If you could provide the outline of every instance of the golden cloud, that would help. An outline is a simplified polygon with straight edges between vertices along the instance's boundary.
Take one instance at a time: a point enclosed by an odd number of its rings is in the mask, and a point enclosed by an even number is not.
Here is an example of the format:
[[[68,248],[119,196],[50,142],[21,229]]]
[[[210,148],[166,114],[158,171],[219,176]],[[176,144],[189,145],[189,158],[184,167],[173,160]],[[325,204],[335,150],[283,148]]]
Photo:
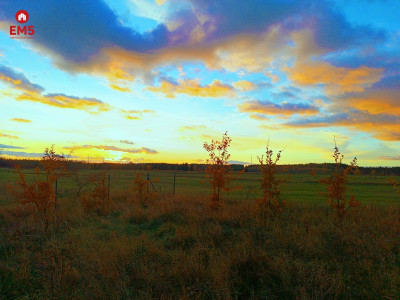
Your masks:
[[[22,123],[32,123],[32,121],[27,119],[17,118],[13,118],[9,120]]]
[[[289,79],[295,83],[301,85],[306,86],[319,84],[323,84],[329,94],[333,94],[353,92],[363,92],[368,87],[377,82],[381,79],[383,70],[382,68],[372,68],[364,66],[353,69],[341,67],[336,67],[326,62],[318,61],[306,61],[308,62],[297,63],[291,68],[287,67],[283,69],[287,74]]]
[[[121,109],[121,113],[125,116],[123,117],[129,120],[141,120],[144,114],[153,114],[156,112],[153,110],[147,110],[149,109],[141,110],[129,110]]]
[[[37,102],[51,106],[83,110],[93,113],[97,113],[110,110],[110,106],[100,100],[93,98],[79,97],[71,96],[59,93],[48,94],[44,94],[44,88],[39,85],[30,82],[28,78],[26,78],[24,74],[15,72],[14,70],[6,66],[0,66],[0,80],[1,80],[12,86],[21,93],[13,97],[15,100],[22,101],[28,101]]]
[[[256,89],[257,87],[254,83],[246,80],[240,80],[242,81],[237,81],[233,83],[233,85],[234,87],[242,92],[250,91]]]
[[[359,110],[366,111],[371,114],[380,114],[385,113],[395,115],[400,115],[400,95],[398,90],[394,89],[378,89],[376,90],[371,90],[357,95],[342,99],[338,105],[346,105],[350,106]]]
[[[105,145],[80,145],[82,146],[78,146],[64,147],[64,149],[68,149],[73,151],[77,150],[88,149],[95,149],[109,151],[115,151],[127,153],[141,153],[152,154],[156,154],[159,152],[158,151],[151,149],[143,147],[135,149],[134,148],[128,149],[121,148],[113,146]]]
[[[19,139],[19,137],[18,136],[10,135],[2,133],[0,133],[0,137],[2,137],[12,139]]]
[[[208,128],[204,125],[192,125],[188,126],[183,126],[178,129],[181,131],[188,131],[186,130],[195,131],[204,129]]]
[[[80,110],[84,110],[90,113],[97,113],[111,110],[111,106],[105,103],[100,100],[93,98],[83,98],[65,95],[63,94],[47,94],[45,95],[34,92],[25,91],[25,93],[18,95],[14,100],[23,101],[28,101],[37,102],[51,106],[62,108],[76,109]]]
[[[165,80],[161,82],[160,86],[155,86],[147,87],[146,90],[163,93],[166,97],[171,98],[175,98],[175,94],[186,94],[191,96],[204,97],[224,97],[233,94],[234,90],[232,86],[223,83],[219,80],[214,80],[211,84],[205,85],[201,85],[198,80],[187,79],[189,80],[180,80],[175,84]]]
[[[113,89],[117,91],[124,92],[131,92],[131,89],[129,87],[121,86],[120,86],[116,84],[111,83],[110,86]]]

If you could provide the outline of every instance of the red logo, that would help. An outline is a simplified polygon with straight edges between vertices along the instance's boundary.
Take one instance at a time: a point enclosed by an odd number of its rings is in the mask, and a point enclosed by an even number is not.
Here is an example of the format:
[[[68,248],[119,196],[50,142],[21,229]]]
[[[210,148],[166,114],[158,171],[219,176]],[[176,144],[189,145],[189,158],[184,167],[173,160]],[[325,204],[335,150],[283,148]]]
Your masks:
[[[35,30],[33,25],[26,26],[12,25],[10,27],[10,38],[17,39],[33,39],[34,37]],[[24,23],[28,22],[29,18],[29,15],[27,11],[23,10],[19,10],[16,14],[15,17],[16,21],[23,24]]]
[[[23,10],[20,10],[16,13],[15,17],[17,22],[22,23],[26,23],[29,19],[29,15],[27,11]]]

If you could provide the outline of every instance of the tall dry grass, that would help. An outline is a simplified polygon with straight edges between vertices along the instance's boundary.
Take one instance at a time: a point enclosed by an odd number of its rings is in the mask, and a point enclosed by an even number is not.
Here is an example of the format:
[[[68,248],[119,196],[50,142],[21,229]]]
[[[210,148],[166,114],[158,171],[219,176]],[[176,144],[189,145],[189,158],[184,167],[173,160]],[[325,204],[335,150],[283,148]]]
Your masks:
[[[96,205],[89,207],[72,192],[71,197],[59,199],[59,208],[56,212],[57,222],[53,223],[51,234],[43,234],[43,229],[36,219],[37,208],[32,202],[22,206],[17,202],[1,205],[0,213],[0,298],[92,299],[263,299],[395,299],[400,293],[400,252],[399,207],[360,207],[346,211],[345,217],[338,218],[328,206],[300,204],[289,206],[268,219],[257,201],[242,201],[225,198],[224,205],[217,210],[210,206],[210,198],[190,195],[182,196],[151,197],[147,193],[146,180],[138,175],[132,184],[132,189],[114,191],[108,203],[105,177],[97,176],[92,191],[79,190],[82,197],[87,192]],[[280,156],[272,159],[273,152],[267,149],[267,165],[272,168],[263,179],[267,188],[265,201],[272,204],[279,195],[279,185],[274,185],[275,166]],[[331,176],[330,186],[335,186],[336,174],[340,177],[344,173],[337,172]],[[340,191],[345,191],[346,180],[342,178],[339,185]],[[334,155],[341,161],[338,148]],[[332,198],[341,204],[342,198]]]

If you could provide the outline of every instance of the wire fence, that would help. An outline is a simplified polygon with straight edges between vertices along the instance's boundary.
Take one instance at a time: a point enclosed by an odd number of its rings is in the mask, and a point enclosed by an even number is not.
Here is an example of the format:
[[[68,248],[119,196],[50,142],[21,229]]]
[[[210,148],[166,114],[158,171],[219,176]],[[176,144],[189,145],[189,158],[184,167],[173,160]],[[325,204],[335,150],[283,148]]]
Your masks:
[[[66,173],[54,183],[55,202],[58,207],[60,200],[92,190],[94,186],[90,179],[96,175],[105,177],[106,196],[108,200],[130,193],[135,189],[135,175],[140,174],[146,182],[146,193],[154,193],[159,197],[187,195],[204,196],[210,194],[210,189],[204,172],[189,172],[149,171],[134,172],[128,171],[108,171],[94,172],[85,170],[74,173]],[[355,190],[362,200],[364,199],[371,203],[399,203],[399,195],[383,176],[361,176],[361,179],[349,181],[349,193]],[[325,187],[318,182],[318,178],[305,174],[295,175],[283,174],[286,185],[283,189],[283,195],[288,200],[320,201],[319,193],[323,191]],[[261,196],[261,173],[243,173],[240,177],[234,173],[231,186],[240,186],[240,189],[229,191],[225,193],[228,198],[254,199]],[[6,184],[15,184],[17,176],[10,171],[7,177],[0,177],[0,197],[8,198]],[[34,180],[35,172],[23,172],[27,177],[27,181]],[[327,175],[320,174],[321,179]]]

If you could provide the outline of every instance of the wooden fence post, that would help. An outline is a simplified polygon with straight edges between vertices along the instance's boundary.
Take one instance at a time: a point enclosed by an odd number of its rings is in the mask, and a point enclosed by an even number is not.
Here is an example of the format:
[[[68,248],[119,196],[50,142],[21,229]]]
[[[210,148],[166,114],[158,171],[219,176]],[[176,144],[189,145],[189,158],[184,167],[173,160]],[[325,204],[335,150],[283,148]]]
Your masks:
[[[58,198],[58,178],[56,178],[54,191],[55,193],[55,200],[54,198],[55,202],[55,208],[57,211],[58,206],[57,202]]]
[[[173,194],[175,197],[175,193],[176,179],[176,173],[174,173],[173,182]]]
[[[110,173],[108,176],[108,203],[110,200]]]

